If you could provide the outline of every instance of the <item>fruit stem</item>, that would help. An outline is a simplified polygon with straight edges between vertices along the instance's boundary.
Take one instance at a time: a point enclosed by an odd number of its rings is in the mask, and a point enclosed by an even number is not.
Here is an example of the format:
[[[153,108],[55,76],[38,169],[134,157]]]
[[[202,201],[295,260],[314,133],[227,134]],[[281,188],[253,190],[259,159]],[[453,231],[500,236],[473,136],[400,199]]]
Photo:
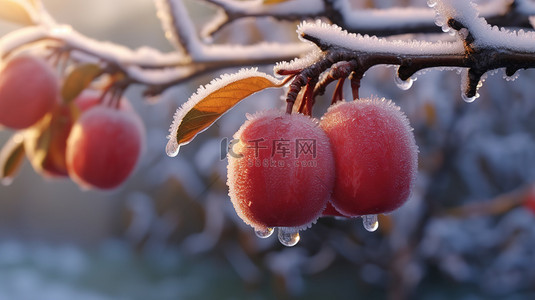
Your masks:
[[[350,75],[349,77],[351,85],[353,99],[358,99],[359,97],[359,91],[361,83],[362,78],[364,73],[362,71],[358,72],[357,71],[353,71]]]
[[[343,77],[339,79],[332,96],[331,105],[335,103],[344,99],[343,94],[343,88],[346,77]]]

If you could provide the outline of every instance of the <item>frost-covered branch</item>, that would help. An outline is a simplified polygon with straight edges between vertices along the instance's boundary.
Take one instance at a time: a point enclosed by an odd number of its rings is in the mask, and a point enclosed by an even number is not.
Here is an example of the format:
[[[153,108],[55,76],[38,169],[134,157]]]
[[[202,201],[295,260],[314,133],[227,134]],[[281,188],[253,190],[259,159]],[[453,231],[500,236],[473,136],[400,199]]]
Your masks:
[[[425,8],[395,8],[383,10],[352,10],[347,0],[294,0],[269,5],[259,1],[205,0],[220,7],[222,13],[214,22],[221,25],[243,17],[257,17],[270,16],[281,19],[292,20],[321,17],[339,25],[303,23],[299,30],[300,38],[314,43],[262,43],[250,45],[208,44],[200,39],[184,5],[181,0],[154,0],[166,36],[178,51],[165,54],[148,46],[133,50],[116,44],[94,40],[77,32],[69,26],[57,24],[38,0],[24,6],[36,26],[21,29],[5,36],[0,39],[0,53],[4,56],[28,44],[41,43],[57,51],[68,52],[73,60],[80,62],[95,62],[101,64],[104,70],[124,73],[126,82],[147,85],[147,93],[152,95],[160,93],[167,88],[199,75],[229,67],[256,66],[287,60],[310,53],[305,59],[299,59],[290,64],[280,64],[275,70],[280,74],[290,74],[303,73],[296,77],[289,94],[289,99],[296,98],[301,87],[310,84],[308,78],[313,78],[318,86],[309,88],[315,92],[308,95],[320,94],[328,83],[350,77],[355,96],[357,95],[361,77],[369,67],[379,64],[399,65],[399,79],[407,82],[419,70],[432,67],[461,67],[467,69],[464,92],[470,98],[476,95],[476,88],[483,74],[489,70],[505,67],[509,76],[520,68],[532,67],[531,50],[507,47],[508,42],[500,41],[501,30],[489,29],[487,37],[471,30],[486,25],[485,19],[470,23],[456,14],[444,19],[436,19],[434,10]],[[411,31],[416,28],[421,31],[425,23],[436,28],[435,22],[446,32],[452,28],[458,31],[460,38],[453,42],[417,42],[399,41],[359,35],[349,35],[342,30],[369,32],[379,31],[388,34]],[[478,8],[482,16],[501,16],[520,9],[532,12],[533,5],[525,1],[514,2],[493,0]],[[335,73],[320,80],[319,75],[335,64],[344,61],[349,61],[347,72]],[[476,10],[465,2],[464,6],[451,11],[457,12],[466,10],[476,15]],[[519,40],[532,34],[519,31]],[[472,46],[468,39],[476,37],[476,46]],[[307,62],[318,62],[308,67]],[[316,45],[322,53],[313,50]]]
[[[125,82],[143,84],[148,86],[147,93],[153,95],[161,93],[167,88],[199,75],[209,72],[232,67],[271,64],[282,60],[294,58],[311,49],[309,45],[301,43],[280,44],[276,43],[263,43],[245,46],[233,45],[206,45],[199,40],[182,1],[172,0],[160,1],[156,1],[158,12],[167,36],[180,51],[164,53],[150,47],[144,47],[134,50],[117,44],[95,40],[81,34],[69,26],[59,24],[50,16],[39,2],[35,7],[24,2],[23,9],[28,9],[28,14],[32,16],[34,25],[10,33],[0,38],[0,56],[5,57],[23,47],[29,44],[39,43],[55,51],[68,52],[73,60],[80,62],[92,62],[101,64],[104,70],[111,70],[124,73],[125,77]]]
[[[263,0],[249,1],[221,0],[204,0],[219,7],[219,15],[205,26],[202,32],[203,37],[211,37],[226,26],[239,19],[246,18],[270,17],[280,20],[295,21],[317,19],[321,18],[329,21],[350,32],[373,35],[384,36],[409,33],[432,33],[441,31],[435,24],[435,13],[433,9],[426,7],[416,7],[406,8],[396,7],[384,9],[353,9],[348,0],[292,0],[277,5],[267,4],[262,4]],[[510,0],[493,0],[479,6],[480,15],[486,18],[490,24],[502,26],[514,26],[531,27],[527,17],[534,13],[533,5],[529,1],[521,0],[514,1]]]
[[[456,36],[455,40],[450,42],[440,41],[436,42],[397,40],[350,33],[338,26],[326,24],[320,21],[313,23],[302,22],[298,30],[299,36],[304,40],[314,43],[320,52],[288,63],[279,63],[274,70],[281,75],[297,74],[287,95],[288,111],[292,110],[302,88],[308,89],[315,88],[317,94],[321,94],[327,84],[350,77],[353,89],[353,97],[357,97],[361,78],[368,69],[376,65],[398,65],[398,83],[402,89],[410,87],[412,81],[411,77],[420,70],[436,67],[456,68],[463,71],[463,96],[466,101],[472,101],[478,96],[477,92],[488,71],[504,68],[507,76],[512,76],[518,69],[535,68],[535,32],[513,31],[491,27],[470,2],[453,0],[431,3],[436,9],[438,16],[435,21],[443,30]],[[317,80],[326,70],[331,70],[321,81]],[[301,105],[299,111],[309,113],[305,106]],[[306,99],[306,92],[304,102],[314,102],[314,99]],[[340,63],[344,68],[340,70]]]

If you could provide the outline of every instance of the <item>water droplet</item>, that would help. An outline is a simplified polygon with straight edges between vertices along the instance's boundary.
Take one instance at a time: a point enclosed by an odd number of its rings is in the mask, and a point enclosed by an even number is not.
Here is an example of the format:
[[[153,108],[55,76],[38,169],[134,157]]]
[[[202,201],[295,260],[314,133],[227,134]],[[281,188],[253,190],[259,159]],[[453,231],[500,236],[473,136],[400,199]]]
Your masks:
[[[471,97],[466,96],[465,93],[461,93],[462,98],[465,102],[469,103],[474,102],[474,100],[478,98],[480,96],[477,92],[475,96]]]
[[[171,138],[168,142],[166,146],[166,154],[170,157],[174,157],[178,154],[179,150],[179,146],[176,140],[177,139]]]
[[[402,90],[408,90],[412,85],[414,80],[410,78],[405,81],[401,80],[396,74],[394,77],[394,80],[397,86]]]
[[[279,227],[278,236],[280,242],[284,245],[289,247],[294,246],[299,242],[300,238],[299,233],[297,228],[291,227]]]
[[[428,0],[427,3],[428,6],[432,8],[436,6],[437,3],[436,0]]]
[[[362,216],[363,221],[363,225],[366,230],[370,232],[373,232],[377,230],[379,226],[377,215],[373,214],[374,215],[366,215]]]
[[[273,228],[268,227],[262,230],[255,230],[255,233],[257,237],[262,238],[267,238],[271,236],[273,234],[274,230]]]

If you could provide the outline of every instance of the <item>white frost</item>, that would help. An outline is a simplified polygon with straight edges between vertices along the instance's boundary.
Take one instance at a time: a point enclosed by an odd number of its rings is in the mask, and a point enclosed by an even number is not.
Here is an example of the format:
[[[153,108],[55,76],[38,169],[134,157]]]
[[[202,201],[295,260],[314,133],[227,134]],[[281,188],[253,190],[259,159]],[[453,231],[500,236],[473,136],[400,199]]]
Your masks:
[[[41,39],[46,36],[46,30],[40,27],[31,26],[33,27],[26,27],[9,33],[5,35],[0,38],[0,56],[2,56],[6,53],[12,51],[21,45],[37,41]]]
[[[467,27],[472,36],[476,39],[473,43],[474,48],[483,47],[490,47],[508,49],[521,52],[526,52],[531,53],[535,52],[535,33],[522,30],[514,31],[489,25],[484,18],[481,17],[476,7],[472,2],[464,0],[437,0],[435,8],[437,13],[436,23],[440,26],[446,24],[448,20],[452,18],[460,22]]]
[[[304,56],[300,58],[296,58],[289,62],[278,62],[274,68],[274,72],[277,73],[284,70],[287,71],[298,71],[303,69],[311,65],[316,62],[321,58],[322,54],[319,48],[315,47]]]
[[[404,40],[390,40],[373,36],[350,33],[338,26],[324,23],[319,20],[314,23],[304,22],[298,27],[298,33],[307,35],[318,39],[327,44],[339,46],[356,51],[379,53],[387,53],[403,55],[415,55],[419,54],[434,55],[460,54],[464,53],[464,47],[462,41],[448,42],[406,41]]]

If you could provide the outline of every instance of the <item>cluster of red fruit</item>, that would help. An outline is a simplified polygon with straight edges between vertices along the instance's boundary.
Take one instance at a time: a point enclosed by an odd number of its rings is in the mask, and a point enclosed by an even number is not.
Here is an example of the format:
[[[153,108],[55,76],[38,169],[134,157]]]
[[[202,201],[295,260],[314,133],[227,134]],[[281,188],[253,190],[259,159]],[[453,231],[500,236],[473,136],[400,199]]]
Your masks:
[[[25,152],[33,167],[38,173],[51,177],[70,177],[83,188],[113,189],[125,180],[133,170],[141,153],[144,142],[144,130],[141,120],[125,99],[121,99],[116,103],[102,103],[99,91],[85,90],[75,100],[68,102],[61,99],[60,86],[60,78],[51,66],[44,60],[33,55],[21,54],[8,60],[0,69],[0,125],[23,132]]]
[[[299,240],[299,230],[309,228],[320,216],[362,217],[364,225],[370,232],[378,227],[377,214],[390,212],[401,206],[409,197],[416,176],[418,151],[412,130],[406,117],[393,102],[382,99],[359,99],[349,102],[342,102],[332,106],[319,121],[301,114],[287,114],[277,111],[266,111],[250,116],[234,136],[238,142],[232,144],[228,157],[228,182],[230,198],[238,215],[253,228],[259,237],[269,237],[275,227],[279,228],[279,239],[282,244],[293,247]]]

